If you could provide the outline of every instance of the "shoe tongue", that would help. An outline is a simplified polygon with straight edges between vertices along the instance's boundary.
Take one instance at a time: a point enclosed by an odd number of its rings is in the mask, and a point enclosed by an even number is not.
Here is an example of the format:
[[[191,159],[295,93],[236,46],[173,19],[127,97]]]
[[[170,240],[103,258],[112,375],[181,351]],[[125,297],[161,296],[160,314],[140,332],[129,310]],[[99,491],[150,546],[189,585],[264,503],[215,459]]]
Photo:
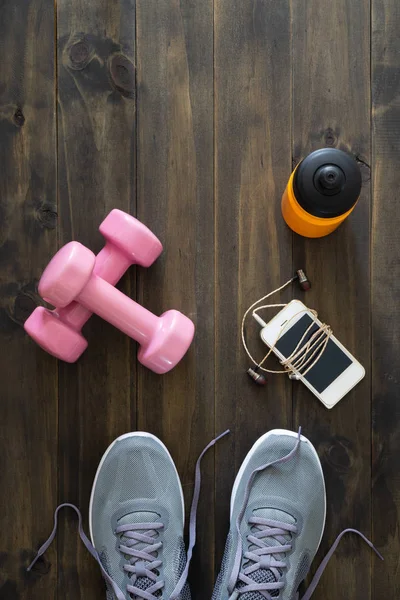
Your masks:
[[[270,520],[291,524],[295,524],[295,519],[290,514],[278,509],[270,508],[261,508],[253,511],[253,516]],[[273,570],[260,568],[247,576],[256,583],[271,583],[279,581],[278,580],[272,571]],[[241,596],[242,600],[265,600],[265,598],[260,592],[254,591],[256,592],[248,592]],[[268,546],[280,546],[279,541],[271,537],[263,538],[263,542]],[[285,555],[283,554],[277,553],[274,555],[277,560],[285,560]],[[269,593],[272,598],[279,596],[279,590],[276,591],[272,590]],[[288,533],[287,535],[282,536],[285,540],[290,541],[291,537]],[[255,545],[249,545],[249,551],[256,549]],[[237,587],[239,589],[246,584],[240,582]],[[252,529],[253,532],[258,531],[257,527]],[[246,568],[245,564],[242,568]]]
[[[118,526],[122,525],[144,523],[152,523],[160,521],[160,516],[158,513],[147,511],[138,511],[140,512],[135,512],[125,515],[118,520]],[[144,576],[140,576],[132,583],[134,586],[142,590],[146,590],[155,583],[148,577]],[[143,542],[140,542],[134,545],[135,549],[140,551],[149,545]],[[123,534],[122,534],[120,539],[122,544],[130,545],[130,539]],[[161,597],[162,591],[160,590],[154,594],[157,597]],[[128,563],[132,557],[125,555],[125,557]],[[132,600],[136,600],[136,596],[132,596]],[[142,529],[140,532],[145,533]]]

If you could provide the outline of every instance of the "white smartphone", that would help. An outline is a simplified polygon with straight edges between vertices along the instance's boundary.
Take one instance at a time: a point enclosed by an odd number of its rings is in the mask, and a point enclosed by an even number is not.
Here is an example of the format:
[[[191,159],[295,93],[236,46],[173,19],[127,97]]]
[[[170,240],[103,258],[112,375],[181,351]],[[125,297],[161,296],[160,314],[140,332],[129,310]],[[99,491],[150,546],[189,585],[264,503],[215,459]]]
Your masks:
[[[298,379],[303,382],[329,410],[336,404],[365,376],[365,369],[333,335],[329,340],[323,353],[315,365],[303,376],[295,371]],[[261,331],[261,338],[266,345],[273,348],[273,352],[282,360],[290,356],[313,321],[315,325],[311,328],[304,341],[308,340],[321,324],[300,300],[293,300],[276,315]]]

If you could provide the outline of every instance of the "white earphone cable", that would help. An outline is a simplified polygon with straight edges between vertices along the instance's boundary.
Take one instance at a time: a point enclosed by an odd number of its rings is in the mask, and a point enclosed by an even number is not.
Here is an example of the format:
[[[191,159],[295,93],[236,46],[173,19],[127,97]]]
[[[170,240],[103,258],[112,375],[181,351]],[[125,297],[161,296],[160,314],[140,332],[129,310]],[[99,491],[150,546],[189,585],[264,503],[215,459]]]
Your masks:
[[[250,312],[253,311],[253,315],[264,309],[271,308],[282,308],[287,306],[287,303],[281,304],[272,304],[256,306],[268,298],[284,289],[298,278],[294,276],[281,286],[261,298],[255,302],[248,308],[244,314],[241,325],[241,336],[244,349],[246,353],[257,369],[270,373],[277,374],[285,374],[290,373],[294,378],[306,375],[318,361],[324,352],[332,334],[332,330],[330,326],[324,323],[318,325],[318,329],[311,334],[308,340],[304,343],[316,323],[318,316],[317,311],[307,308],[299,311],[288,320],[283,328],[279,333],[277,338],[265,356],[258,362],[251,354],[246,342],[245,335],[245,322]],[[292,353],[285,359],[280,361],[285,370],[274,370],[268,369],[262,366],[274,350],[279,339],[296,317],[303,312],[306,313],[311,313],[314,318],[311,323],[302,336]]]

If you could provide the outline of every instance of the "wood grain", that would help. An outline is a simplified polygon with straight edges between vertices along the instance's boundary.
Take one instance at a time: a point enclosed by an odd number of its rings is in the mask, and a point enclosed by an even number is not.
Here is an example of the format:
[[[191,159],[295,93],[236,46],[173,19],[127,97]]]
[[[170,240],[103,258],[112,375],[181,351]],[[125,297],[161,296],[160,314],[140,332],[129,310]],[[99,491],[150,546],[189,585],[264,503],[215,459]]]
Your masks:
[[[217,448],[216,477],[216,563],[219,568],[228,527],[230,494],[235,475],[246,453],[261,434],[274,427],[292,427],[291,384],[286,378],[271,377],[266,388],[260,388],[247,377],[246,371],[250,364],[241,347],[240,326],[244,311],[254,301],[285,282],[292,274],[292,235],[284,225],[280,212],[280,201],[291,167],[290,128],[290,63],[290,7],[288,2],[271,3],[236,0],[215,0],[215,170],[216,258],[216,427],[219,432],[229,427],[232,433],[229,438]],[[249,319],[247,336],[256,356],[262,357],[265,347],[257,343],[258,329]],[[288,291],[275,301],[281,302],[291,297]]]
[[[138,217],[151,226],[164,244],[164,252],[153,268],[139,274],[139,301],[158,315],[170,308],[179,309],[193,320],[197,327],[195,341],[184,360],[170,373],[161,377],[143,368],[138,369],[138,426],[157,435],[166,443],[175,461],[183,483],[187,510],[193,491],[195,461],[205,444],[214,437],[214,278],[213,147],[213,17],[211,0],[195,3],[189,0],[144,0],[137,3],[138,158],[137,175],[137,191]],[[214,540],[213,522],[214,502],[214,473],[212,450],[204,459],[202,488],[198,524],[198,540],[190,580],[199,582],[192,587],[193,599],[210,597],[214,581],[213,564]]]
[[[399,577],[400,477],[397,458],[400,450],[400,408],[399,404],[400,362],[399,324],[400,320],[399,295],[400,263],[399,259],[400,221],[397,198],[400,181],[398,162],[400,147],[400,85],[399,60],[400,42],[398,32],[400,24],[400,12],[398,4],[393,1],[385,2],[374,0],[372,4],[372,75],[373,177],[372,262],[372,315],[373,431],[372,457],[373,461],[372,514],[373,538],[384,557],[383,564],[379,560],[373,561],[373,598],[398,596]]]
[[[396,0],[323,0],[268,2],[264,0],[61,0],[57,2],[6,0],[0,5],[0,158],[0,377],[2,394],[0,436],[0,600],[93,600],[106,596],[99,569],[78,540],[74,515],[61,515],[58,539],[29,576],[24,569],[51,530],[53,509],[63,500],[80,505],[86,530],[89,496],[97,464],[109,443],[120,434],[136,428],[157,434],[170,450],[182,479],[188,509],[193,491],[195,460],[207,441],[228,427],[232,433],[204,458],[197,545],[190,575],[193,600],[211,597],[228,530],[230,488],[242,460],[259,435],[274,427],[303,429],[321,455],[327,484],[328,514],[326,531],[313,571],[338,533],[345,527],[356,527],[372,538],[386,558],[382,564],[358,538],[345,538],[328,566],[312,599],[379,600],[398,596],[400,487],[397,459],[400,449],[398,390],[399,386],[399,221],[397,205],[400,122],[400,78],[398,69],[400,13]],[[164,242],[164,255],[149,269],[131,269],[118,287],[156,313],[177,307],[197,323],[195,342],[180,366],[160,377],[138,365],[136,343],[94,316],[83,329],[90,346],[76,365],[59,364],[33,344],[21,326],[38,302],[37,281],[57,247],[75,238],[97,252],[104,243],[97,226],[114,206],[138,215]],[[289,288],[276,302],[300,296],[333,326],[336,335],[367,369],[365,381],[329,412],[303,387],[271,375],[266,389],[255,386],[244,374],[249,365],[239,340],[241,316],[250,303],[287,280],[295,268],[304,268],[314,285],[306,297]],[[354,214],[332,236],[308,241],[290,233],[280,215],[280,199],[292,168],[310,151],[325,146],[341,148],[356,156],[363,174],[363,193]],[[250,322],[246,333],[256,357],[263,353],[256,326]]]
[[[56,588],[57,566],[56,547],[52,549],[30,575],[25,570],[49,530],[43,525],[51,514],[57,499],[57,368],[55,360],[42,352],[25,334],[22,325],[39,300],[36,290],[37,281],[44,263],[56,248],[56,148],[54,62],[54,21],[53,2],[44,1],[34,2],[11,0],[2,3],[0,11],[0,47],[2,56],[0,94],[0,340],[1,350],[0,372],[1,390],[0,449],[0,523],[1,527],[0,562],[0,599],[5,600],[37,600],[47,596],[46,590]]]
[[[330,323],[339,340],[354,354],[367,370],[366,378],[331,411],[325,410],[303,386],[294,386],[294,410],[296,426],[302,424],[304,433],[315,444],[322,460],[326,480],[328,505],[327,524],[319,555],[314,563],[314,570],[338,534],[346,527],[355,527],[370,535],[371,437],[370,305],[370,253],[369,249],[370,205],[369,170],[365,165],[370,163],[370,126],[369,1],[340,0],[334,3],[312,0],[306,4],[293,3],[293,154],[295,163],[311,151],[324,146],[341,148],[363,161],[364,181],[361,199],[354,213],[342,227],[329,237],[317,240],[306,240],[296,236],[294,246],[295,263],[305,268],[313,284],[312,291],[307,296],[307,305],[316,309],[324,322]],[[354,538],[343,541],[326,571],[322,582],[314,595],[317,600],[328,596],[365,600],[370,599],[370,549]],[[353,568],[348,568],[350,557]]]
[[[135,212],[135,4],[133,0],[110,3],[106,0],[98,0],[88,3],[81,0],[57,2],[58,90],[59,115],[58,126],[60,229],[60,244],[76,239],[98,253],[104,242],[98,231],[98,226],[112,208],[119,208],[131,213]],[[59,364],[60,428],[59,461],[59,500],[76,503],[81,507],[86,525],[91,486],[100,457],[114,438],[135,428],[135,347],[125,335],[94,316],[83,329],[90,346],[75,365]],[[92,599],[105,596],[104,585],[99,570],[77,538],[75,517],[68,515],[61,521],[67,524],[58,537],[60,562],[59,581],[59,598]],[[135,296],[135,279],[132,268],[119,287],[128,295]]]

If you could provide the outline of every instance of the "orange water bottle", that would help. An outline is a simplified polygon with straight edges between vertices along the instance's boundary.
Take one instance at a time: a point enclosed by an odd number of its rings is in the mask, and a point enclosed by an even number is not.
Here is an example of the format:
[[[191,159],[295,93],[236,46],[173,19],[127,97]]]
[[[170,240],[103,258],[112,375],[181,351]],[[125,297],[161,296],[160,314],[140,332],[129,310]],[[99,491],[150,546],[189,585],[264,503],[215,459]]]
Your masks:
[[[300,162],[292,174],[282,198],[282,214],[288,226],[297,233],[306,237],[314,238],[326,236],[335,230],[350,214],[356,205],[361,189],[361,173],[357,163],[350,155],[338,149],[326,148],[313,152]]]

